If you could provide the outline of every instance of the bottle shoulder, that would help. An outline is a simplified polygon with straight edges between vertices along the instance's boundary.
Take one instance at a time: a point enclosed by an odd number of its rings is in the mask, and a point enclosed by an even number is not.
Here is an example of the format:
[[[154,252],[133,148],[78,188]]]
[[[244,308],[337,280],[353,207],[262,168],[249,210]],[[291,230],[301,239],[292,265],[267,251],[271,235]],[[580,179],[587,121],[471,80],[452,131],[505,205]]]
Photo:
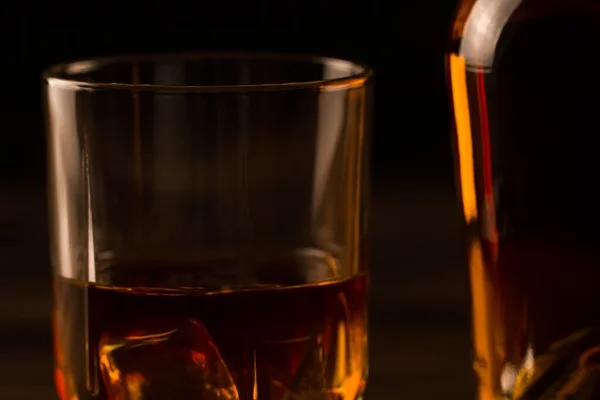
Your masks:
[[[459,4],[452,28],[452,40],[453,52],[458,53],[465,61],[469,65],[485,68],[491,67],[495,58],[499,41],[507,26],[512,23],[550,18],[568,14],[595,14],[600,15],[600,3],[596,0],[462,0]]]

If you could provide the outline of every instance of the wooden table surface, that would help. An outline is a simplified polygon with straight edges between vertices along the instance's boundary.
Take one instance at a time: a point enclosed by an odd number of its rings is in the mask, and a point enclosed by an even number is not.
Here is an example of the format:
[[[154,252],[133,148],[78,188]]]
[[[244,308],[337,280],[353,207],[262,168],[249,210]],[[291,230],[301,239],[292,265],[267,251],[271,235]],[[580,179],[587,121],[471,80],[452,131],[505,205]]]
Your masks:
[[[370,323],[370,372],[366,400],[437,399],[474,399],[473,381],[470,365],[471,356],[467,272],[458,234],[458,218],[452,184],[432,182],[419,184],[375,185],[373,201],[371,259],[372,283]],[[52,377],[51,342],[49,328],[50,293],[44,188],[40,185],[20,183],[0,185],[0,270],[2,274],[0,281],[0,400],[36,400],[55,399]]]

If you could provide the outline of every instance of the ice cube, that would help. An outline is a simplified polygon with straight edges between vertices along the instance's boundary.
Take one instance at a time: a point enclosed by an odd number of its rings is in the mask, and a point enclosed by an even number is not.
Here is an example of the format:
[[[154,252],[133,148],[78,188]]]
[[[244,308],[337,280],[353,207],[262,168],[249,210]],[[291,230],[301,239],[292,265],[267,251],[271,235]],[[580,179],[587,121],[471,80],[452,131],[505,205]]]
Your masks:
[[[352,400],[359,399],[364,391],[366,370],[366,335],[364,329],[364,322],[359,314],[352,317],[346,296],[340,292],[327,318],[323,321],[323,325],[316,324],[318,334],[301,337],[278,338],[261,342],[260,346],[258,379],[261,380],[261,369],[268,377],[269,399],[284,400]],[[263,380],[262,387],[267,387]]]
[[[264,358],[263,365],[259,367],[258,377],[261,378],[261,367],[269,383],[262,381],[268,385],[269,399],[280,400],[331,400],[327,390],[327,383],[325,379],[325,365],[323,361],[323,353],[322,338],[318,336],[307,336],[309,337],[290,338],[286,340],[279,340],[263,342],[261,348],[261,354]]]
[[[100,366],[105,389],[110,400],[143,400],[184,399],[223,400],[239,400],[238,392],[231,374],[206,328],[198,320],[180,318],[182,319],[159,319],[130,321],[106,332],[102,335],[98,349]]]

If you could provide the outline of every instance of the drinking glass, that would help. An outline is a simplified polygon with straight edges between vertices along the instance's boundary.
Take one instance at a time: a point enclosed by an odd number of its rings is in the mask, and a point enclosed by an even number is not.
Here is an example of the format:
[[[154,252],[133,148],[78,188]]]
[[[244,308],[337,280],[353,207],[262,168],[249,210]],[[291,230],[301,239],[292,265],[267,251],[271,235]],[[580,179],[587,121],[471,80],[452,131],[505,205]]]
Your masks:
[[[362,399],[367,375],[367,289],[366,240],[369,199],[369,147],[372,89],[370,68],[352,62],[328,58],[258,54],[165,54],[116,57],[51,66],[44,76],[47,121],[51,259],[54,276],[53,330],[56,389],[61,400],[156,399],[340,399]]]

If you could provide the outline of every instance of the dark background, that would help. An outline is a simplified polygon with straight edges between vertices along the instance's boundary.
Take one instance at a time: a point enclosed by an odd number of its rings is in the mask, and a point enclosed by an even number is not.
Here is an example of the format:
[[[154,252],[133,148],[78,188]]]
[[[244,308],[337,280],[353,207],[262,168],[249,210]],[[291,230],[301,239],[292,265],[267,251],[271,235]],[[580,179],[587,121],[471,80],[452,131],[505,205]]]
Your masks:
[[[256,50],[311,53],[352,59],[372,65],[376,73],[374,132],[374,184],[372,266],[372,351],[368,399],[433,398],[466,398],[472,393],[469,365],[468,291],[454,195],[450,139],[450,119],[444,69],[444,51],[456,1],[450,0],[411,0],[393,1],[266,0],[260,1],[128,2],[10,2],[0,14],[0,45],[5,57],[0,65],[2,79],[0,117],[0,271],[3,277],[0,288],[0,397],[4,399],[53,399],[49,331],[50,294],[45,199],[45,144],[42,119],[41,72],[50,64],[66,60],[111,55],[117,53],[192,50]]]

